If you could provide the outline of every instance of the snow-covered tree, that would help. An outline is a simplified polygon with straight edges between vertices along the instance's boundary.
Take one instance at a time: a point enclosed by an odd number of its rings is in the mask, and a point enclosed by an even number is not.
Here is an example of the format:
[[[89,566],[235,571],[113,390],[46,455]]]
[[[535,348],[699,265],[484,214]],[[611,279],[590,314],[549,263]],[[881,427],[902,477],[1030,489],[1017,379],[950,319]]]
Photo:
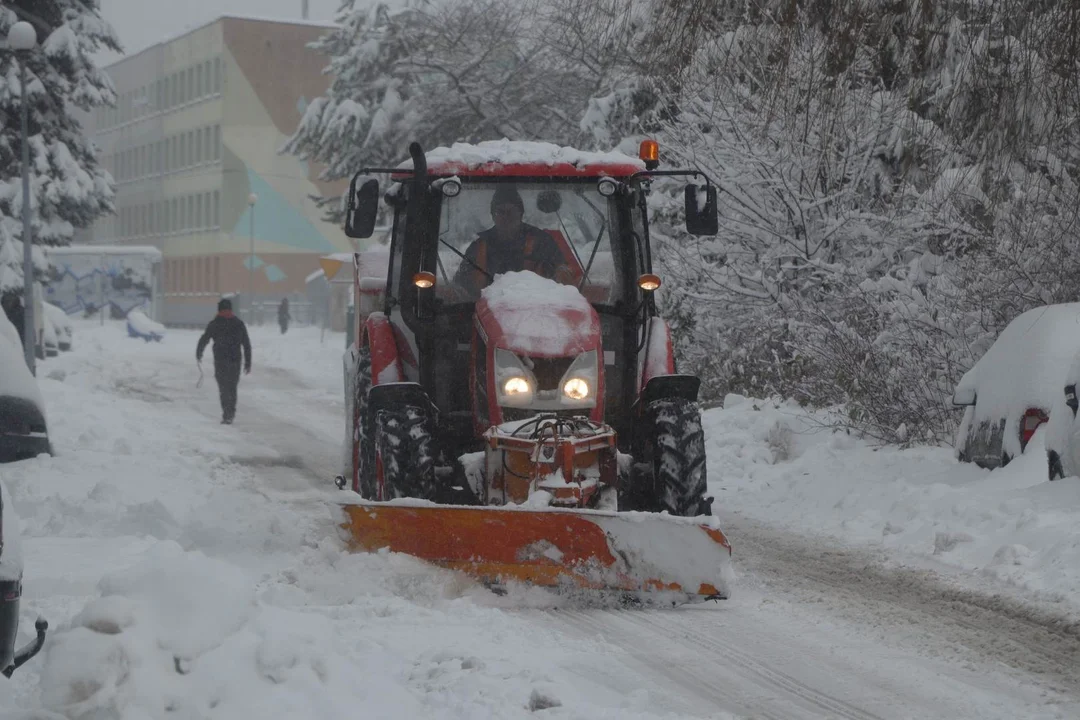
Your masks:
[[[630,127],[648,104],[648,95],[640,93],[632,72],[634,40],[641,33],[640,0],[518,0],[411,0],[403,5],[345,0],[339,14],[339,27],[311,45],[331,58],[326,71],[334,77],[327,94],[311,102],[295,133],[281,150],[325,164],[324,179],[348,178],[361,167],[391,164],[402,159],[409,142],[416,139],[426,146],[504,138],[609,147],[619,140],[606,126]]]
[[[846,421],[882,439],[904,441],[948,438],[956,417],[947,401],[952,386],[1009,318],[1037,304],[1076,299],[1080,289],[1080,242],[1077,66],[1080,11],[1074,3],[882,2],[875,0],[733,3],[658,0],[650,48],[670,64],[652,62],[650,81],[665,100],[663,145],[683,162],[698,164],[719,181],[722,189],[722,234],[710,239],[685,238],[678,230],[675,196],[655,200],[669,239],[659,254],[677,281],[665,285],[683,359],[703,373],[712,392],[778,393],[818,404],[844,403]]]
[[[0,50],[0,243],[0,293],[22,289],[22,187],[19,62],[26,62],[31,182],[32,231],[34,246],[68,245],[76,228],[87,227],[99,216],[113,211],[112,177],[98,164],[93,146],[84,136],[72,107],[86,111],[116,102],[111,79],[94,64],[91,56],[100,49],[121,50],[115,32],[101,16],[99,0],[6,0],[0,7],[0,37],[6,37],[11,26],[18,21],[30,22],[37,32],[38,48],[18,55],[8,50]],[[43,272],[46,268],[39,252],[35,268]]]

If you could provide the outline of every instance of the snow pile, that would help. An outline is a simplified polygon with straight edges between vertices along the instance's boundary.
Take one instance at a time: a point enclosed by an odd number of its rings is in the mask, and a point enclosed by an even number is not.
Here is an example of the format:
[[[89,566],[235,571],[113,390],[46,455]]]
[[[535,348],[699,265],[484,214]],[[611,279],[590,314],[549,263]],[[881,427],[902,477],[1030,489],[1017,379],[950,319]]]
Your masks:
[[[42,676],[44,706],[72,717],[159,717],[172,712],[178,717],[201,717],[211,713],[224,717],[296,717],[345,718],[355,716],[357,707],[377,705],[419,711],[418,704],[396,689],[387,672],[351,663],[339,649],[348,645],[336,632],[329,616],[284,609],[257,603],[254,581],[237,568],[198,552],[187,552],[167,542],[153,549],[136,567],[106,576],[100,583],[101,597],[89,603],[54,639]]]
[[[1005,467],[990,472],[955,460],[949,448],[900,449],[871,446],[845,433],[826,430],[817,418],[794,406],[727,396],[724,408],[704,413],[711,493],[717,498],[713,510],[739,513],[797,532],[821,533],[852,542],[879,546],[907,557],[949,564],[977,572],[981,581],[1006,582],[1027,590],[1042,592],[1080,607],[1080,482],[1077,478],[1048,483],[1042,429],[1032,438],[1029,451]],[[739,552],[738,537],[732,538],[736,560]]]
[[[498,141],[486,141],[475,144],[455,143],[450,147],[437,147],[427,152],[426,157],[430,169],[437,165],[442,166],[439,172],[451,172],[453,168],[472,170],[487,164],[541,164],[551,166],[564,163],[580,168],[590,165],[615,164],[632,166],[640,170],[646,170],[643,161],[620,152],[590,152],[543,142],[513,141],[505,139]],[[411,159],[397,166],[403,169],[413,168]]]
[[[598,317],[584,296],[572,285],[564,285],[527,271],[498,274],[492,284],[482,290],[482,300],[477,309],[481,322],[490,321],[497,323],[503,334],[503,341],[499,346],[514,352],[545,356],[563,356],[576,354],[586,350],[598,339],[600,331]]]
[[[974,388],[977,395],[977,404],[966,411],[957,438],[964,439],[968,426],[987,420],[1007,419],[1003,439],[1004,449],[1014,457],[1020,454],[1020,418],[1028,408],[1039,408],[1048,412],[1063,395],[1066,372],[1080,349],[1080,303],[1067,303],[1036,308],[1020,315],[1010,322],[983,356],[961,379],[957,388]]]

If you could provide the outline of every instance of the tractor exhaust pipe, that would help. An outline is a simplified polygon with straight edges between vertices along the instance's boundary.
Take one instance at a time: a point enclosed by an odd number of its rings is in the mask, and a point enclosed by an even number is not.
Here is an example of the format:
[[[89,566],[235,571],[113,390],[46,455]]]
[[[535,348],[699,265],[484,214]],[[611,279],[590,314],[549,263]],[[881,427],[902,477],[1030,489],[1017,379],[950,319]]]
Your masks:
[[[413,162],[414,178],[418,179],[425,178],[427,174],[427,167],[426,156],[419,142],[413,141],[409,146],[409,152]]]

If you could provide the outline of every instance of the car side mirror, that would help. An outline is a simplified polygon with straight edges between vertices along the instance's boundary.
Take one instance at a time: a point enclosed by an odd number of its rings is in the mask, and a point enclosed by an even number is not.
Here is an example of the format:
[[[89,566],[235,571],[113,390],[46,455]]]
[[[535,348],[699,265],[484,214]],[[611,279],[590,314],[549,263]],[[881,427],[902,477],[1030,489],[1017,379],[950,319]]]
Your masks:
[[[962,388],[957,388],[954,392],[951,403],[955,406],[972,406],[976,404],[976,391],[974,387],[966,387]]]
[[[377,179],[369,176],[362,176],[358,174],[350,183],[349,195],[346,210],[345,234],[349,237],[359,239],[372,237],[377,218],[379,195],[379,184]]]
[[[700,186],[693,184],[688,184],[685,189],[685,212],[687,233],[697,236],[711,236],[718,234],[718,215],[717,192],[715,187],[711,185]]]

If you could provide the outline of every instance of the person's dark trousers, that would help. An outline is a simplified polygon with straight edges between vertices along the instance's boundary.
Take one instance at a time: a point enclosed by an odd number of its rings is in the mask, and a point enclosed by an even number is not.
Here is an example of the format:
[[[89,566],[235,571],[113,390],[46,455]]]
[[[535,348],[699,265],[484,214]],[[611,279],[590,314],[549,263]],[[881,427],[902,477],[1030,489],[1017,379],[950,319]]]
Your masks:
[[[223,420],[230,422],[235,418],[237,400],[237,390],[240,377],[241,367],[241,362],[215,362],[215,376],[219,389],[220,400],[223,413]]]

